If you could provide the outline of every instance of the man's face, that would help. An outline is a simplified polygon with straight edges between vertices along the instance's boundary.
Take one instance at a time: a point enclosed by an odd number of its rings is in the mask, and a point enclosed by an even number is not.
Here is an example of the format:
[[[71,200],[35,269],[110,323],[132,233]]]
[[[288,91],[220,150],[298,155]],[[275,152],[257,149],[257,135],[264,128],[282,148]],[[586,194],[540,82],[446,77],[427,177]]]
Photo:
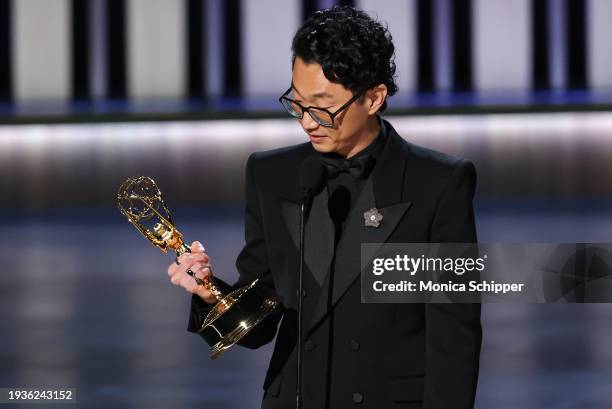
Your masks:
[[[332,152],[348,155],[356,145],[366,126],[370,114],[361,98],[339,113],[334,119],[334,124],[332,128],[325,127],[316,122],[309,114],[305,113],[300,121],[301,126],[308,135],[315,150],[323,153]],[[340,84],[330,82],[324,75],[321,65],[315,63],[307,64],[298,56],[293,64],[292,79],[293,88],[290,97],[298,102],[303,106],[314,106],[327,109],[331,112],[335,112],[353,97],[353,93]]]

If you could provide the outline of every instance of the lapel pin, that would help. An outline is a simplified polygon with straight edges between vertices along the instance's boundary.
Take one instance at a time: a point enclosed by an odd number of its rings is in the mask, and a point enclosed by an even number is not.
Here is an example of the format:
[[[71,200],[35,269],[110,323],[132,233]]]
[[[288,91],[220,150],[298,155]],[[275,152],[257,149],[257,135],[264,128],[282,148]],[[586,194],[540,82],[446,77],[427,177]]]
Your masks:
[[[375,208],[371,208],[371,209],[365,212],[364,211],[364,216],[365,226],[368,227],[372,227],[377,228],[380,226],[380,222],[384,219],[381,213]]]

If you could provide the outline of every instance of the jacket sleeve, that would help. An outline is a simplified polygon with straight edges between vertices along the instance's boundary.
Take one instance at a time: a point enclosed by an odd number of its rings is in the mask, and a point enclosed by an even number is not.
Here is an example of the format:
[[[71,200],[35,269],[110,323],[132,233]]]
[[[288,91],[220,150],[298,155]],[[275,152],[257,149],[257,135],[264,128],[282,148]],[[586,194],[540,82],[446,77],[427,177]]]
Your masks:
[[[480,303],[430,303],[425,305],[426,323],[426,363],[424,409],[471,409],[474,405],[478,376],[480,351],[482,339],[482,331],[480,319],[481,309]],[[460,160],[455,165],[440,197],[430,232],[430,242],[435,243],[447,242],[468,243],[475,243],[477,239],[475,222],[472,202],[476,183],[476,170],[471,162]]]
[[[245,235],[245,245],[237,258],[236,265],[239,275],[238,281],[235,285],[231,286],[219,279],[214,279],[224,294],[240,287],[246,285],[259,278],[258,284],[251,291],[257,291],[262,297],[275,296],[276,293],[268,261],[260,201],[256,185],[255,170],[256,154],[252,154],[247,161],[245,182],[246,188]],[[274,339],[279,321],[282,316],[282,306],[269,315],[237,343],[248,348],[257,348],[268,343]],[[197,332],[212,306],[207,304],[198,295],[193,295],[192,300],[188,327],[188,331]]]

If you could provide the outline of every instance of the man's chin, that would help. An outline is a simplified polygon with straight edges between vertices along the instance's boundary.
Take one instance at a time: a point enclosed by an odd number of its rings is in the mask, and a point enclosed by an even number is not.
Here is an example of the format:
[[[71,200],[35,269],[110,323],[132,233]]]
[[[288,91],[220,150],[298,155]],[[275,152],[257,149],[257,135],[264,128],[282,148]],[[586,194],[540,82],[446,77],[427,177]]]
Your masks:
[[[322,143],[312,142],[311,140],[311,144],[315,150],[321,153],[326,153],[333,152],[334,150],[334,145],[330,143]]]

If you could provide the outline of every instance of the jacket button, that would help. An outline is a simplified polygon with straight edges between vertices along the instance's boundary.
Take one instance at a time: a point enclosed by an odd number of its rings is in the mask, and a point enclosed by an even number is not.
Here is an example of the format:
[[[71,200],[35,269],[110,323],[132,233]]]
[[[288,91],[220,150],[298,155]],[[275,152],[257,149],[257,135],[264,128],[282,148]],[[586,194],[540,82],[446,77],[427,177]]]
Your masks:
[[[307,293],[306,289],[303,289],[302,292],[302,296],[304,299],[307,295]],[[296,293],[295,293],[298,298],[299,296],[299,290],[296,290]]]
[[[310,341],[306,341],[304,344],[304,349],[307,351],[313,351],[315,349],[316,345],[314,342]]]
[[[349,348],[354,351],[355,351],[359,350],[360,346],[359,342],[355,340],[350,340],[349,344]]]
[[[363,395],[360,393],[353,393],[353,394],[352,398],[353,402],[358,403],[362,403],[364,399]]]

